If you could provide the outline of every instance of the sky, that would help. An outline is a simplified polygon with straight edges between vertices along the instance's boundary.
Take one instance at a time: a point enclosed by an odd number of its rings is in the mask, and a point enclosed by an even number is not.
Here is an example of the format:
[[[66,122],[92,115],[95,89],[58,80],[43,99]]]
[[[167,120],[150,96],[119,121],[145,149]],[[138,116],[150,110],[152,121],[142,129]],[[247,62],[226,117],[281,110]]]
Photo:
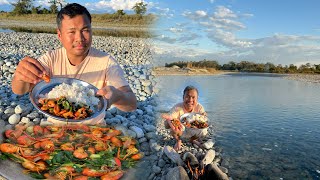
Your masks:
[[[153,40],[153,47],[155,54],[154,59],[158,65],[174,61],[185,61],[216,60],[221,64],[227,63],[231,61],[239,62],[244,60],[259,63],[264,63],[268,62],[285,65],[293,64],[298,65],[309,63],[314,64],[320,64],[320,0],[314,0],[200,0],[144,0],[148,9],[147,13],[151,13],[156,14],[159,18],[154,28],[157,36]],[[120,9],[124,10],[127,14],[134,13],[132,8],[136,2],[140,2],[142,0],[88,0],[74,1],[64,0],[69,3],[76,2],[86,6],[91,13],[112,13]],[[16,2],[16,0],[0,0],[0,10],[4,10],[8,11],[11,7],[10,2]],[[35,0],[34,4],[45,7],[49,5],[46,0]]]

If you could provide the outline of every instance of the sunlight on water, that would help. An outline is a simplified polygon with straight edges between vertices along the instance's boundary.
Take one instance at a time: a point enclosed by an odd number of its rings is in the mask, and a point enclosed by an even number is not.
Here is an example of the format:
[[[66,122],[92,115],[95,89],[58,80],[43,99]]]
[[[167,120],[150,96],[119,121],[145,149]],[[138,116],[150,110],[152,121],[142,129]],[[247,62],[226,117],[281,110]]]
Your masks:
[[[320,169],[320,156],[318,155],[320,151],[320,113],[319,109],[320,99],[320,84],[314,84],[283,79],[282,77],[246,75],[220,75],[216,76],[164,76],[159,78],[160,89],[159,100],[159,110],[167,111],[175,104],[182,101],[182,92],[186,85],[193,85],[199,88],[200,95],[199,101],[205,108],[208,113],[210,121],[216,128],[216,146],[223,148],[222,156],[224,160],[223,165],[229,169],[229,175],[235,179],[319,179],[320,174],[316,171]]]

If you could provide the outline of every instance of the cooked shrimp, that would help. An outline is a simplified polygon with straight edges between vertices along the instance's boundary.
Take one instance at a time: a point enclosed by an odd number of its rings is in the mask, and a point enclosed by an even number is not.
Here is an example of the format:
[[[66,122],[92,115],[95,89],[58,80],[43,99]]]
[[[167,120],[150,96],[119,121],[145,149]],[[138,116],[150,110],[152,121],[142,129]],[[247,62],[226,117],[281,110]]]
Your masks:
[[[47,83],[51,82],[50,81],[50,77],[48,75],[44,74],[43,73],[42,79]]]
[[[115,171],[113,171],[106,174],[102,176],[101,175],[101,180],[116,180],[120,179],[123,175],[124,174],[123,171],[119,170]]]
[[[100,171],[88,168],[89,167],[87,167],[83,169],[82,174],[86,176],[93,177],[99,177],[104,175],[108,173],[110,171],[108,170]]]
[[[61,149],[67,151],[74,151],[74,145],[73,147],[72,143],[68,142],[69,143],[65,143],[60,146]]]
[[[74,156],[79,159],[83,159],[88,157],[88,155],[85,151],[83,147],[78,147],[73,153]]]
[[[17,146],[9,143],[4,143],[0,144],[0,150],[3,152],[12,154],[11,153],[19,152],[18,151],[20,147]]]

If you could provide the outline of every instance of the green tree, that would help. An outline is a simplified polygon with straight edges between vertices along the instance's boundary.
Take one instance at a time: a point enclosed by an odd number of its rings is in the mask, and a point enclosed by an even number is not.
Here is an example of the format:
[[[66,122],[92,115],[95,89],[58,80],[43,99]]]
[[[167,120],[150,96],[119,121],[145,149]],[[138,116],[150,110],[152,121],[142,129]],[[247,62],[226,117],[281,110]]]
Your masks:
[[[117,10],[117,12],[115,14],[118,16],[122,16],[126,14],[124,11],[125,10]]]
[[[51,0],[48,2],[52,5],[50,7],[51,13],[57,13],[58,11],[58,4],[60,7],[61,10],[62,8],[64,3],[67,3],[63,0]],[[52,11],[52,8],[54,8],[55,12]]]
[[[32,1],[34,0],[19,0],[15,3],[11,3],[12,6],[14,6],[14,8],[12,12],[14,14],[18,15],[27,14],[31,12],[30,10],[32,6]]]
[[[41,12],[41,6],[37,6],[36,8],[34,5],[31,9],[31,13],[34,14],[40,14]]]
[[[143,2],[137,2],[133,7],[132,9],[134,10],[136,14],[141,16],[145,14],[147,10],[147,4],[146,4]]]
[[[56,4],[52,4],[50,7],[50,10],[51,14],[56,14],[58,12],[58,8]]]
[[[47,8],[43,8],[42,13],[43,14],[50,14],[50,10],[46,9]]]

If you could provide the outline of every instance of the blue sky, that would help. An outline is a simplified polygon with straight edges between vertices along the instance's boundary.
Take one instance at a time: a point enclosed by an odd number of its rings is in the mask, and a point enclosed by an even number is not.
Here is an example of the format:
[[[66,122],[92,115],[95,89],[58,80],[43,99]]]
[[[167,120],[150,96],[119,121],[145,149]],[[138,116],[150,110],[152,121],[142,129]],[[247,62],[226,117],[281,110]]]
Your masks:
[[[260,63],[271,62],[275,64],[281,64],[285,65],[294,64],[298,65],[307,63],[316,64],[320,64],[320,13],[319,9],[320,5],[320,0],[267,0],[174,0],[145,0],[144,2],[148,4],[148,13],[154,13],[158,15],[159,19],[155,27],[157,36],[154,40],[155,59],[159,65],[167,62],[181,60],[216,60],[221,64],[226,63],[231,60],[237,62],[244,60]],[[111,13],[119,9],[123,9],[128,13],[133,13],[132,6],[141,0],[109,0],[101,1],[95,0],[67,1],[68,3],[77,2],[86,6],[92,12],[98,13],[103,12],[107,12]],[[8,8],[9,2],[16,2],[12,0],[0,0],[0,10],[4,10]],[[34,0],[35,4],[46,6],[46,1]]]

